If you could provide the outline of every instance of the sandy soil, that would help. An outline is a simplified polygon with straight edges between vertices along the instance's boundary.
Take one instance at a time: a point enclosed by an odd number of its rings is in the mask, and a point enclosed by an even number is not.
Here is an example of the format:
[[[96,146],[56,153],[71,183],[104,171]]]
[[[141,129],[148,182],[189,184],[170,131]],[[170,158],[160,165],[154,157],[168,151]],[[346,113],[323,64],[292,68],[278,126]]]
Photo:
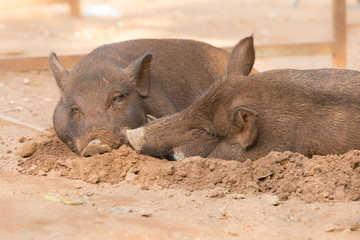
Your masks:
[[[254,162],[240,162],[195,157],[176,162],[170,162],[137,154],[126,146],[110,153],[89,158],[80,158],[68,150],[55,136],[52,129],[52,112],[59,98],[57,87],[50,71],[13,73],[1,71],[0,76],[0,114],[46,130],[42,133],[0,120],[0,239],[280,239],[360,239],[360,230],[352,231],[360,227],[360,151],[355,150],[343,155],[317,156],[310,159],[296,153],[273,153]],[[67,5],[4,7],[0,15],[0,56],[28,56],[47,55],[53,50],[60,54],[86,53],[101,44],[135,38],[175,37],[202,40],[218,46],[232,46],[241,38],[254,32],[256,44],[288,42],[323,41],[331,38],[331,1],[301,1],[296,9],[291,7],[292,1],[237,1],[193,0],[175,1],[155,0],[113,1],[88,0],[84,6],[105,3],[120,10],[122,18],[96,17],[71,18]],[[331,67],[331,56],[314,56],[297,58],[256,59],[255,67],[260,71],[280,67],[307,68]],[[360,15],[354,1],[348,1],[348,69],[360,69]]]

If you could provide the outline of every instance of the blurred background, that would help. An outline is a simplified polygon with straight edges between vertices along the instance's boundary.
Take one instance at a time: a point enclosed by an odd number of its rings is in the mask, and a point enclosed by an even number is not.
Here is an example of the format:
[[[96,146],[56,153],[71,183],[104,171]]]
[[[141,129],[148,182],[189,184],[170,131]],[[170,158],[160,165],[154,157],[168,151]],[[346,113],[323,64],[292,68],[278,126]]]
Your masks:
[[[138,38],[186,38],[200,40],[219,47],[232,47],[242,38],[251,34],[255,35],[255,45],[315,42],[327,41],[332,39],[332,0],[274,0],[270,1],[262,0],[180,0],[176,1],[162,0],[80,0],[80,16],[76,16],[76,12],[71,12],[71,6],[68,2],[56,3],[52,0],[14,0],[10,1],[0,0],[0,58],[8,57],[35,56],[47,56],[53,50],[59,55],[85,54],[103,44]],[[347,20],[347,68],[360,70],[360,8],[357,0],[346,0]],[[315,55],[313,56],[257,58],[255,66],[260,71],[277,68],[315,68],[332,67],[332,55]]]

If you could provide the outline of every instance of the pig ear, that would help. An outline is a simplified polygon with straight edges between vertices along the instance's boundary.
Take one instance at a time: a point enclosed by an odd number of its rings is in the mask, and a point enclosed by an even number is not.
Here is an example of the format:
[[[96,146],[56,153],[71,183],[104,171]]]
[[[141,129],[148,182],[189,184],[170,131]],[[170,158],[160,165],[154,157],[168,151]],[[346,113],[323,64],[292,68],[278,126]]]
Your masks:
[[[64,91],[66,79],[69,74],[69,73],[62,64],[61,64],[56,55],[53,51],[49,56],[49,64],[51,68],[54,75],[56,81],[61,91]]]
[[[233,124],[236,129],[236,136],[237,140],[242,148],[245,149],[249,147],[254,144],[257,136],[258,128],[257,120],[258,118],[258,113],[253,110],[243,107],[237,107],[234,112]]]
[[[229,59],[227,66],[226,72],[226,76],[233,74],[244,75],[244,76],[248,75],[251,71],[254,64],[255,58],[255,51],[253,43],[253,37],[252,35],[248,37],[241,40],[233,49],[230,54]]]
[[[152,53],[148,52],[147,52],[138,58],[127,67],[127,69],[131,75],[131,76],[135,81],[135,88],[141,96],[146,96],[148,95],[149,87],[150,67],[150,63],[152,58]]]

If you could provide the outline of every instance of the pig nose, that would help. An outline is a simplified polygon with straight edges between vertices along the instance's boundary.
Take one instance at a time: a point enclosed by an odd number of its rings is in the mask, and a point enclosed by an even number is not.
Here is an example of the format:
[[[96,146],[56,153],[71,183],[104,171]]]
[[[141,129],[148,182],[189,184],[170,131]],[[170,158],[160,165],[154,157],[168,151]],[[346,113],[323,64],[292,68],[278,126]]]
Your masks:
[[[81,154],[82,157],[90,157],[95,155],[100,154],[106,153],[112,151],[112,149],[109,145],[105,144],[102,144],[100,140],[99,139],[95,139],[91,141],[90,141],[86,147],[84,149]]]
[[[144,139],[144,132],[142,128],[138,128],[136,129],[126,130],[126,136],[128,141],[131,146],[135,151],[140,153],[143,145]]]

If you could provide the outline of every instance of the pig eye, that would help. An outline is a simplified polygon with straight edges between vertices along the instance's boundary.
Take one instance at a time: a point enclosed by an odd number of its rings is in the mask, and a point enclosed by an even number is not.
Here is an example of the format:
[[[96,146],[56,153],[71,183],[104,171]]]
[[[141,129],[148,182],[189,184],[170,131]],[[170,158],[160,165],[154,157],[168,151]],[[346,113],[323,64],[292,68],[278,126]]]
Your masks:
[[[113,102],[114,103],[122,101],[125,95],[121,93],[117,93],[114,95]]]
[[[76,106],[72,106],[71,109],[71,113],[74,114],[78,113],[79,111],[79,110]]]
[[[120,96],[115,96],[113,100],[114,102],[119,101],[121,101],[123,97],[122,95],[118,95]]]
[[[221,137],[216,134],[211,132],[204,128],[200,128],[199,130],[201,130],[199,131],[207,135],[208,136],[210,136],[212,138],[219,138]]]

